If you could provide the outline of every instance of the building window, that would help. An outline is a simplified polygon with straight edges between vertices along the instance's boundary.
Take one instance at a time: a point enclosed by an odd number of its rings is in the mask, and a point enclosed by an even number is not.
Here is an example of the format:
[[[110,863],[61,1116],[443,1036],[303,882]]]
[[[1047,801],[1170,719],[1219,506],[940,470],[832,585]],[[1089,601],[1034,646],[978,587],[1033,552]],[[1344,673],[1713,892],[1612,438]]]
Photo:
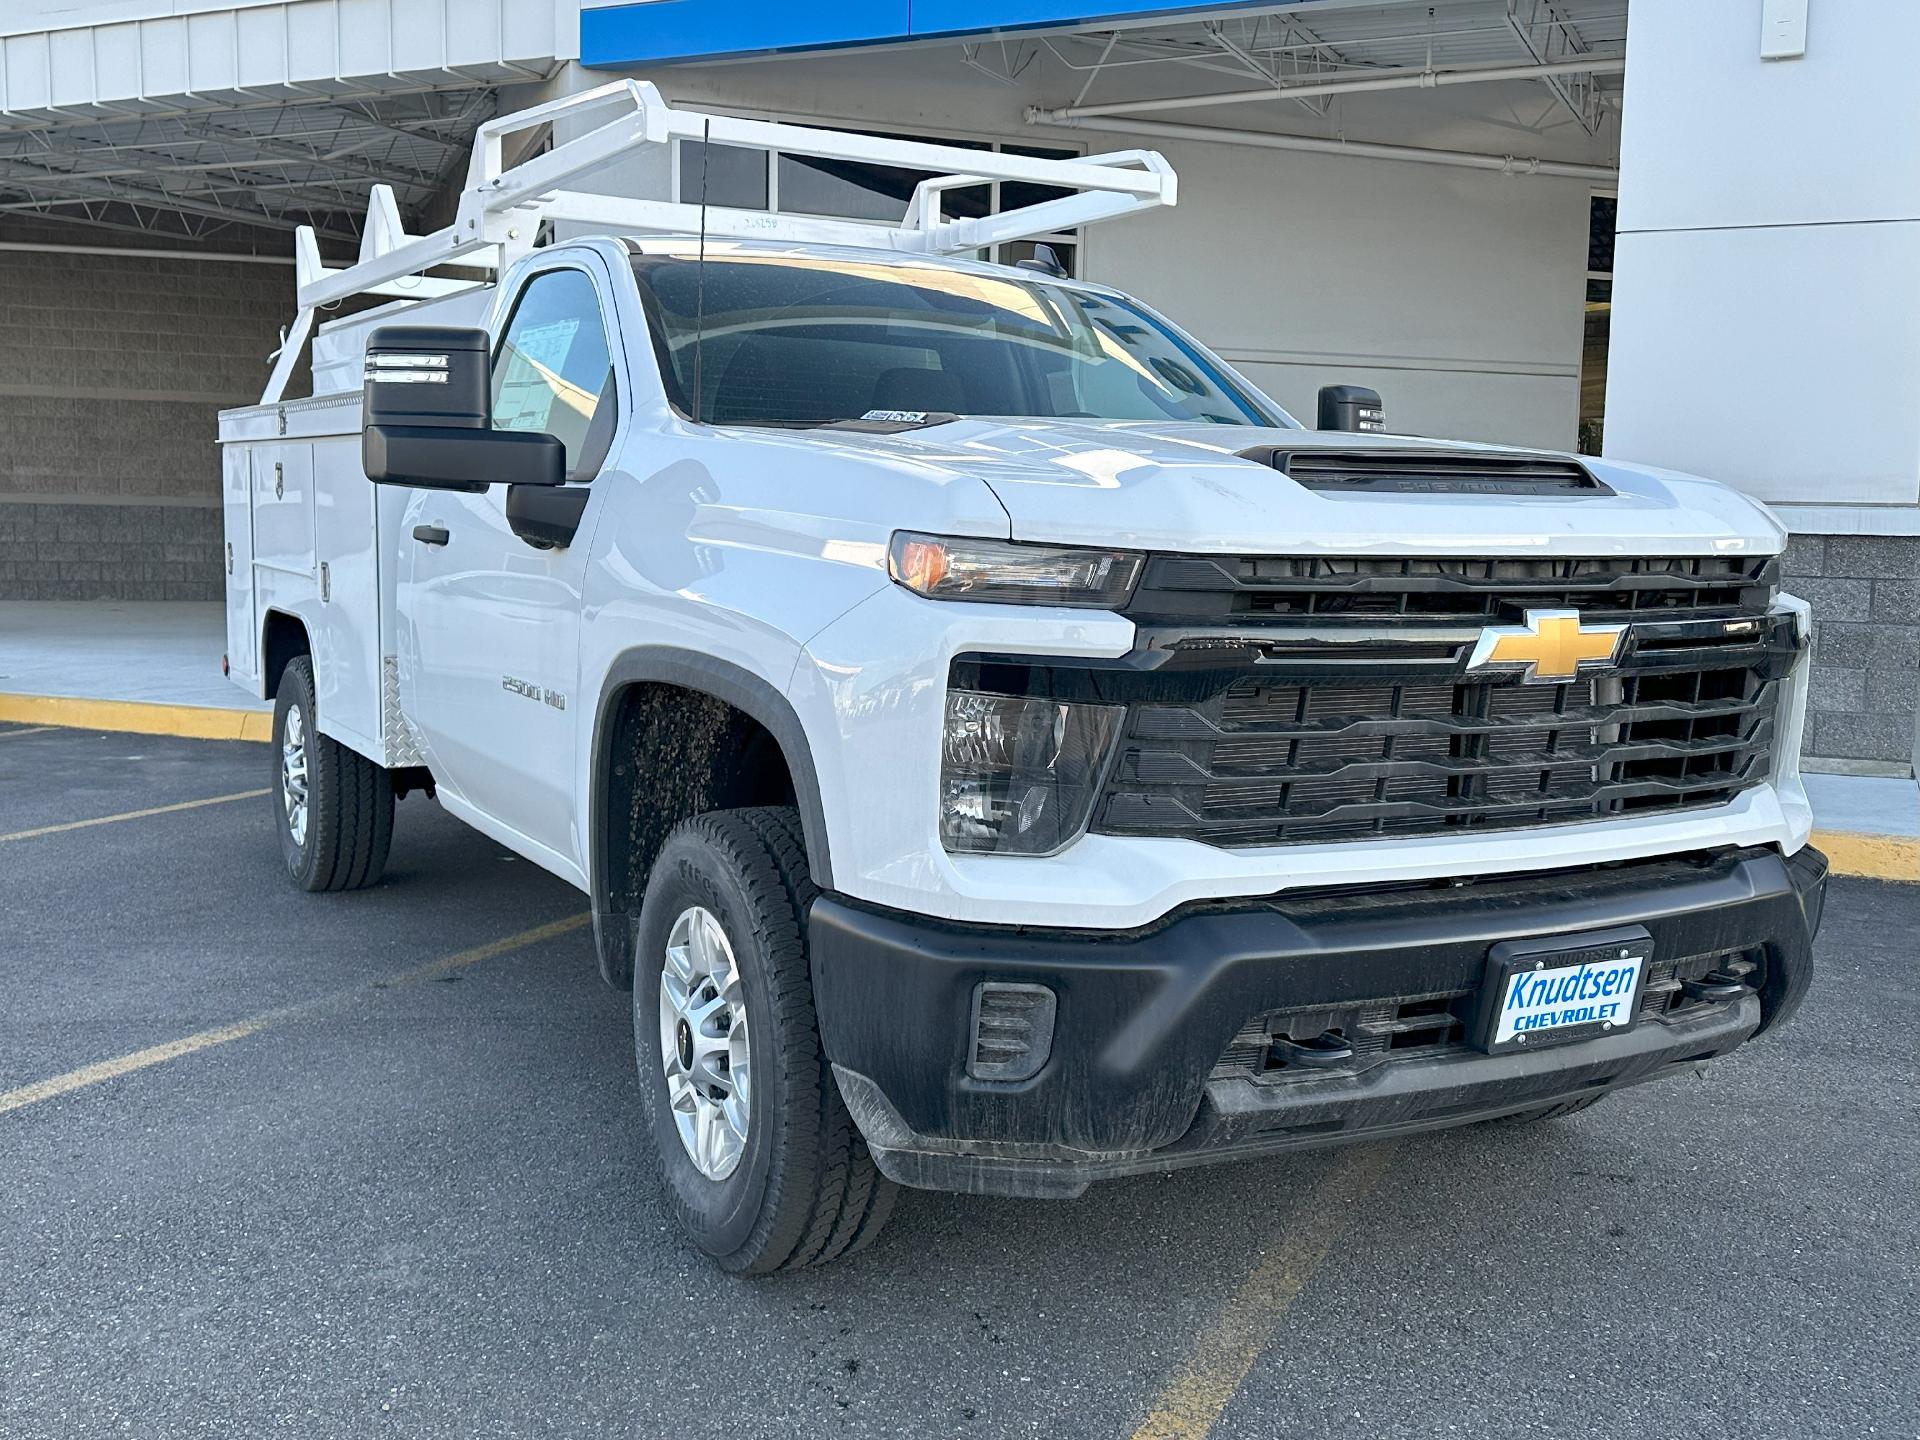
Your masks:
[[[828,215],[893,226],[902,220],[916,185],[935,173],[861,162],[739,148],[684,139],[677,143],[675,192],[682,203],[700,204],[703,186],[708,204],[797,215]],[[975,218],[1071,195],[1071,190],[1026,182],[995,182],[945,192],[941,208],[949,218]],[[1049,244],[1070,275],[1078,273],[1078,232],[1068,231],[999,246],[993,258],[1003,265],[1034,257],[1036,244]],[[882,138],[928,141],[963,148],[1050,159],[1079,159],[1077,150],[892,133]],[[990,258],[982,251],[973,258]]]
[[[1585,299],[1584,336],[1579,391],[1578,448],[1584,454],[1602,453],[1609,341],[1613,261],[1617,216],[1616,196],[1594,196],[1590,203],[1590,229]]]
[[[678,193],[682,202],[699,203],[703,185],[708,202],[721,207],[754,210],[768,209],[771,194],[765,152],[681,140],[678,147],[679,182]]]

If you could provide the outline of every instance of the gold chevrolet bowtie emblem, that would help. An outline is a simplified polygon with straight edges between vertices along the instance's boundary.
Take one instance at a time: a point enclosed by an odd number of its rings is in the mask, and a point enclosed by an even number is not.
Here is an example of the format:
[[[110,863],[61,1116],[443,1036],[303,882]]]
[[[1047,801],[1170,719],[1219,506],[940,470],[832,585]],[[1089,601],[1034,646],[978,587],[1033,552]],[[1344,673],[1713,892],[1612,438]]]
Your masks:
[[[1614,660],[1626,627],[1622,625],[1583,626],[1576,610],[1528,610],[1524,626],[1488,626],[1481,635],[1467,663],[1468,671],[1519,668],[1525,683],[1556,683],[1574,678],[1583,666],[1609,664]]]

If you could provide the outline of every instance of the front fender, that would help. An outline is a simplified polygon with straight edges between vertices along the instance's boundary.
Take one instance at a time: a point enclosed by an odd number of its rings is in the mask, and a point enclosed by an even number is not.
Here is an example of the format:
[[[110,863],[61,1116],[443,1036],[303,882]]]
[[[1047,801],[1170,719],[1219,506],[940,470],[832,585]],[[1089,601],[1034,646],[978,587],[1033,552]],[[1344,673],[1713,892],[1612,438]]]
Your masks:
[[[628,648],[615,656],[602,679],[592,737],[589,824],[586,834],[596,946],[603,977],[619,987],[632,975],[631,929],[627,912],[613,885],[612,847],[605,842],[610,817],[606,811],[613,788],[613,714],[623,690],[636,683],[667,684],[709,696],[749,716],[767,730],[779,747],[793,783],[811,875],[823,889],[832,885],[831,857],[815,758],[801,721],[786,697],[772,682],[730,661],[676,646],[650,645]]]

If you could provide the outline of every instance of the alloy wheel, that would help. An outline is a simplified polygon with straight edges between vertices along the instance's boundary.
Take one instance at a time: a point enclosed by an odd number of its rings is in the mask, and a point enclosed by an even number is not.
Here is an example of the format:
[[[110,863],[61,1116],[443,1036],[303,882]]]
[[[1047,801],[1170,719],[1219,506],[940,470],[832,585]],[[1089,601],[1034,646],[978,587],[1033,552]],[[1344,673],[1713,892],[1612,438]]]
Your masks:
[[[669,933],[660,984],[659,1007],[661,1054],[670,1103],[682,1145],[701,1174],[714,1181],[725,1180],[739,1165],[750,1126],[751,1052],[748,1018],[739,969],[730,944],[717,918],[704,907],[691,906],[678,916]]]
[[[283,729],[281,767],[282,793],[289,833],[296,847],[304,847],[307,830],[308,810],[307,748],[303,712],[296,703],[287,710]]]

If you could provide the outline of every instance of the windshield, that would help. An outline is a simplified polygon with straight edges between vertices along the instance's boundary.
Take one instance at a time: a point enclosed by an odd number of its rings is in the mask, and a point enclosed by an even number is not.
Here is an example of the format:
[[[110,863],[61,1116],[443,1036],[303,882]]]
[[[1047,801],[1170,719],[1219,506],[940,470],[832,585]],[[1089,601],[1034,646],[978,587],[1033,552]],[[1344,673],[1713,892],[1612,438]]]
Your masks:
[[[1205,352],[1149,312],[1118,298],[1049,283],[950,267],[734,250],[707,256],[704,281],[692,256],[639,256],[633,262],[672,397],[683,413],[714,424],[804,426],[857,419],[877,412],[1285,425],[1285,418],[1259,396],[1227,378]]]

